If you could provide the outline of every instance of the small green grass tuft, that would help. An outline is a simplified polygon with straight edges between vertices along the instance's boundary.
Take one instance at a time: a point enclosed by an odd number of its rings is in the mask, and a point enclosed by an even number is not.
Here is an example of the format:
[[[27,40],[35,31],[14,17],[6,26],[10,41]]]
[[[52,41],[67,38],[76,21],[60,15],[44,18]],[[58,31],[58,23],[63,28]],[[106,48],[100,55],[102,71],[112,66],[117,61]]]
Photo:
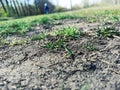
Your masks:
[[[55,47],[53,43],[51,42],[47,42],[49,43],[45,43],[43,47],[51,50],[55,49]]]
[[[62,28],[62,29],[55,32],[56,35],[66,38],[69,37],[73,39],[74,38],[78,38],[79,37],[81,33],[80,32],[77,28],[73,27],[68,27],[66,28]]]
[[[0,39],[0,45],[8,45],[9,43],[5,40],[1,38]]]
[[[38,36],[34,36],[30,39],[33,41],[44,39],[46,36],[44,33],[40,33]]]
[[[48,17],[42,17],[39,22],[41,24],[51,24],[53,20],[54,19],[52,19]]]
[[[48,43],[44,43],[46,44],[42,47],[49,49],[57,49],[62,47],[62,49],[65,44],[61,39],[58,39],[58,40],[51,42],[50,40]]]
[[[85,49],[89,51],[93,51],[97,50],[96,46],[93,44],[91,44],[87,42],[85,46],[84,47]]]
[[[25,31],[27,31],[28,28],[30,28],[29,24],[26,23],[21,21],[22,22],[18,22],[8,23],[4,26],[0,26],[0,32],[1,30],[0,35],[3,36],[7,36],[11,34],[11,35],[16,34],[23,35]]]
[[[88,90],[89,86],[88,83],[85,83],[80,90]]]
[[[71,49],[70,49],[66,46],[64,46],[64,48],[66,52],[66,54],[68,58],[71,57],[73,61],[74,59],[74,54]]]
[[[102,26],[104,27],[99,27],[98,31],[97,32],[97,36],[100,37],[111,37],[112,39],[113,35],[117,35],[119,32],[116,31],[114,27],[106,27]]]

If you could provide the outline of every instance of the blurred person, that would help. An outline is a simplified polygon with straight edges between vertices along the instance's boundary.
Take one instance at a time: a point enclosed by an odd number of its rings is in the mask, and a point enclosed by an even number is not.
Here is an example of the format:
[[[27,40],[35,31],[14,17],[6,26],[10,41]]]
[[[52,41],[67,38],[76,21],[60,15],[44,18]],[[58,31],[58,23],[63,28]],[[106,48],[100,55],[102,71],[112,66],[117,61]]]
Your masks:
[[[47,15],[49,12],[49,8],[47,3],[45,3],[44,6],[44,10]]]

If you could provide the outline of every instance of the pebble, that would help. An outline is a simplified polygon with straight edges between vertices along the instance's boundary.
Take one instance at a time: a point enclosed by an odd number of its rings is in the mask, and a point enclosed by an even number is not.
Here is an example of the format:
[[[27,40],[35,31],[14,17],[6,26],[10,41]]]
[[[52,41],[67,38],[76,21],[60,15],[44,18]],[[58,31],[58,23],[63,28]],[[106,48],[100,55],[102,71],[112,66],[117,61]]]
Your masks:
[[[21,86],[24,87],[28,85],[28,82],[26,81],[21,81]]]
[[[40,89],[36,84],[33,88],[33,90],[40,90]]]
[[[4,83],[0,81],[0,86],[4,86]]]
[[[1,89],[4,90],[9,90],[8,86],[6,85]]]
[[[10,90],[17,90],[17,88],[14,84],[14,86],[12,86],[11,85]]]
[[[41,86],[42,90],[48,90],[46,86]]]
[[[5,84],[1,81],[0,82],[0,90],[3,90]]]

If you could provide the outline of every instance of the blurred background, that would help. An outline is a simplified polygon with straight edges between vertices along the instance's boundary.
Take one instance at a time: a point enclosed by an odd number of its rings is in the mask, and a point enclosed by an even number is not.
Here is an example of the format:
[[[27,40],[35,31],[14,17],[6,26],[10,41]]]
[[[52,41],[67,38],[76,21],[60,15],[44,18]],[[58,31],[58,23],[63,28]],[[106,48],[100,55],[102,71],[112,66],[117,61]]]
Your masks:
[[[120,0],[0,0],[0,17],[22,17],[27,16],[38,15],[46,13],[44,11],[44,4],[47,3],[49,8],[49,13],[63,12],[71,10],[75,10],[79,9],[92,7],[103,6],[112,5],[116,5],[120,4]]]

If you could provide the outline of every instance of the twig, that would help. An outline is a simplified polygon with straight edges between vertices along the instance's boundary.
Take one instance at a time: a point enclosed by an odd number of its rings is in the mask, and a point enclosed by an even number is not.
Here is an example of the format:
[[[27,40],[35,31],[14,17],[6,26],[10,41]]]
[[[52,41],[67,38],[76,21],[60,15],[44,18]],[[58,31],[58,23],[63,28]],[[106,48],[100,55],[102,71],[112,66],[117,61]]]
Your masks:
[[[71,61],[69,60],[65,60],[67,61],[58,62],[54,64],[48,66],[48,68],[49,68],[58,64],[69,62]]]
[[[114,43],[114,39],[112,42],[107,45],[104,49],[103,49],[99,51],[104,51],[108,49],[108,47],[109,47]]]
[[[113,37],[120,39],[120,37],[115,35]]]
[[[115,72],[115,73],[120,75],[120,72],[116,70],[110,69],[109,68],[110,71]]]
[[[83,71],[81,70],[77,69],[79,70],[74,70],[70,72],[69,73],[64,79],[65,80],[66,80],[70,77],[77,72]]]
[[[109,65],[113,66],[114,68],[115,69],[115,67],[118,68],[116,65],[116,64],[111,63],[103,60],[98,60]],[[115,72],[115,73],[120,75],[120,72],[116,70],[113,70],[113,68],[109,69],[110,71]]]

